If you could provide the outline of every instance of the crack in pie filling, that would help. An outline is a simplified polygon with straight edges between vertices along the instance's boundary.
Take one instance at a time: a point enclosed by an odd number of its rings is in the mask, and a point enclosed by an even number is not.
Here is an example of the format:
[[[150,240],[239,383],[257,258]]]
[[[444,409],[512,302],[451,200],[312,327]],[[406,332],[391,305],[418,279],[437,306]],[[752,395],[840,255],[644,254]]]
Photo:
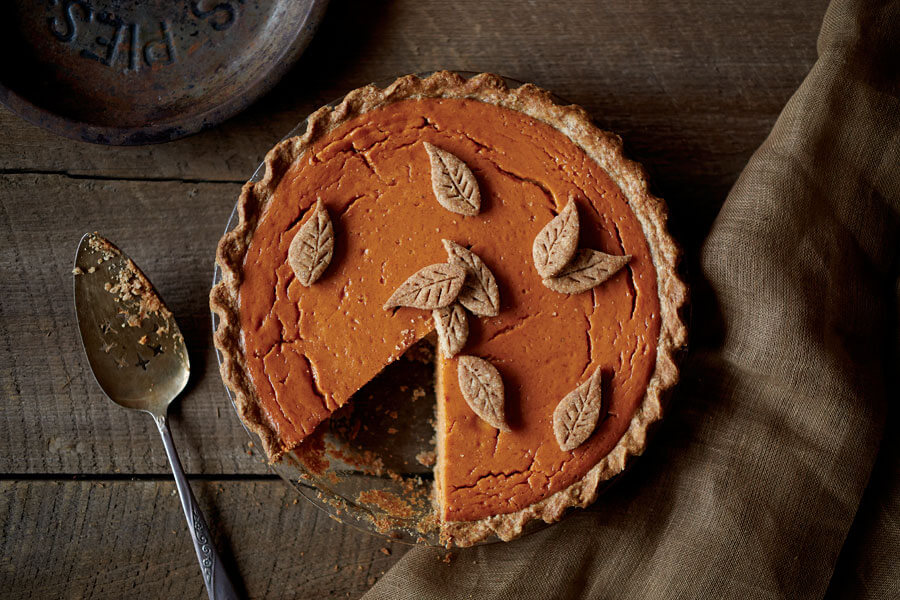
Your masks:
[[[436,357],[437,424],[436,509],[445,541],[469,545],[495,533],[505,540],[517,536],[530,519],[558,520],[567,507],[587,505],[595,499],[599,483],[623,470],[626,456],[642,452],[647,426],[661,417],[661,397],[678,379],[673,353],[684,344],[685,328],[678,314],[687,293],[676,272],[678,251],[665,229],[665,205],[649,194],[642,168],[622,156],[620,139],[595,127],[582,108],[556,105],[547,93],[529,84],[512,90],[496,75],[479,75],[467,80],[443,71],[423,80],[409,75],[380,90],[372,85],[349,93],[340,105],[311,114],[307,134],[281,142],[267,155],[265,178],[245,186],[239,204],[240,223],[221,240],[217,258],[225,277],[211,292],[211,305],[221,318],[214,340],[223,355],[222,372],[245,423],[259,435],[272,461],[294,448],[386,366],[435,329],[430,310],[405,307],[382,309],[392,292],[423,267],[448,261],[445,238],[477,254],[495,277],[501,302],[496,316],[468,315],[468,336],[459,355]],[[584,292],[568,294],[549,288],[534,267],[531,242],[573,199],[580,222],[578,246],[631,260],[606,280]],[[296,279],[287,256],[292,242],[320,199],[333,224],[333,255],[318,280],[306,287]],[[494,428],[474,413],[461,392],[457,365],[464,354],[487,360],[501,374],[507,431]],[[554,411],[561,400],[600,369],[600,411],[594,429],[580,446],[564,452],[554,436]],[[475,174],[481,206],[473,216],[454,213],[436,200],[428,144],[458,158]]]

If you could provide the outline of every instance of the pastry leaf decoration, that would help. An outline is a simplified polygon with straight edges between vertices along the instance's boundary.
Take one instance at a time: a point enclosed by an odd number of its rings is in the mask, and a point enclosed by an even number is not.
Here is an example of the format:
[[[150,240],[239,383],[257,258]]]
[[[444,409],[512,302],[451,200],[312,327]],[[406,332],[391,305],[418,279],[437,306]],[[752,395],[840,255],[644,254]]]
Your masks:
[[[479,187],[473,173],[463,161],[454,155],[429,143],[425,142],[423,144],[430,158],[432,186],[436,199],[443,207],[452,212],[465,216],[473,216],[478,214],[481,200]]]
[[[580,249],[572,260],[554,277],[545,278],[543,282],[546,287],[557,292],[567,294],[577,294],[588,290],[604,282],[624,267],[631,260],[631,255],[612,255],[590,249]]]
[[[505,422],[503,382],[497,369],[488,361],[474,356],[461,356],[458,360],[458,378],[460,387],[465,400],[476,415],[490,425],[502,431],[511,431]]]
[[[466,248],[452,241],[444,239],[443,243],[451,264],[455,264],[465,269],[467,274],[458,298],[458,302],[475,315],[493,317],[499,313],[500,305],[499,290],[494,276],[479,256]]]
[[[596,427],[599,417],[601,405],[601,371],[598,367],[588,380],[580,385],[562,399],[554,411],[553,418],[553,427],[555,436],[560,448],[564,451],[570,451],[579,446],[590,437]]]
[[[294,236],[288,251],[288,261],[298,280],[303,286],[308,287],[318,280],[329,264],[333,256],[334,242],[334,233],[332,223],[327,211],[321,200],[317,200],[311,215]]]
[[[469,330],[466,312],[458,301],[446,307],[432,310],[441,353],[447,358],[453,357],[462,349],[466,342]]]
[[[466,273],[464,269],[456,265],[445,263],[439,263],[422,268],[398,287],[384,305],[385,310],[400,306],[431,310],[448,306],[455,301],[461,289]]]
[[[575,254],[578,242],[580,225],[576,202],[571,197],[566,207],[541,230],[534,240],[532,250],[534,265],[539,274],[543,278],[551,277],[559,273]]]

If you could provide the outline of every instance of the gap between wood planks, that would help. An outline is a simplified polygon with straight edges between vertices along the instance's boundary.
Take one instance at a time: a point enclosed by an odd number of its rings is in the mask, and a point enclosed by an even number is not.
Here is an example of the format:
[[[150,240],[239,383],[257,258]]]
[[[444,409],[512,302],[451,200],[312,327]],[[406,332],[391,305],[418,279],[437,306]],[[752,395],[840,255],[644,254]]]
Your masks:
[[[80,180],[109,181],[136,182],[168,182],[192,184],[244,184],[247,180],[246,178],[238,179],[215,179],[193,178],[165,177],[108,176],[104,175],[71,173],[64,170],[48,170],[5,168],[0,168],[0,175],[37,175],[60,176]]]
[[[0,473],[0,481],[81,481],[85,482],[98,481],[170,481],[174,478],[171,474],[159,473],[90,473],[82,474],[60,473]],[[214,474],[187,474],[188,480],[205,481],[246,481],[250,482],[257,481],[278,481],[282,478],[276,474]],[[301,483],[301,486],[313,488]]]

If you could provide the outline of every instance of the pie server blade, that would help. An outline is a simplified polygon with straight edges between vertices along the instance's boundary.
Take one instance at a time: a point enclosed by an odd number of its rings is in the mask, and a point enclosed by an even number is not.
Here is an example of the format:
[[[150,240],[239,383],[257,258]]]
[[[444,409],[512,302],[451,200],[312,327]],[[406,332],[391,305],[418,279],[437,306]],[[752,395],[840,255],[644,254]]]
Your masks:
[[[77,250],[73,271],[75,309],[84,349],[96,380],[109,399],[122,407],[148,412],[153,418],[163,439],[210,600],[229,600],[239,598],[212,542],[208,527],[182,469],[167,422],[167,408],[186,386],[190,373],[189,359],[184,339],[172,314],[164,305],[152,285],[131,259],[110,242],[96,233],[88,233],[83,236]]]

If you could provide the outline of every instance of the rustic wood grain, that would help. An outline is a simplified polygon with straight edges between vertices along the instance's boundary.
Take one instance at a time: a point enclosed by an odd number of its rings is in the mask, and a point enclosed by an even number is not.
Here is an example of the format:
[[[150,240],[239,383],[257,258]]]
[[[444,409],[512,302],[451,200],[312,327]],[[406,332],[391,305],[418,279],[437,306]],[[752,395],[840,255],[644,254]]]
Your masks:
[[[143,268],[176,316],[188,346],[193,370],[188,390],[171,409],[173,433],[187,471],[209,473],[265,473],[260,457],[247,455],[249,437],[241,427],[224,392],[212,349],[207,294],[212,282],[214,250],[240,187],[235,184],[82,180],[53,175],[0,175],[0,228],[6,237],[0,249],[0,389],[6,401],[0,404],[0,473],[105,473],[109,472],[168,473],[165,454],[152,421],[145,415],[124,410],[108,401],[92,378],[81,347],[72,300],[72,261],[81,234],[95,229],[114,241]]]
[[[1,481],[0,494],[0,596],[9,600],[43,598],[154,598],[201,599],[207,597],[173,481]],[[409,549],[334,521],[279,480],[262,481],[194,481],[191,485],[210,523],[217,546],[249,598],[357,598]],[[445,554],[436,549],[436,565]]]
[[[496,72],[525,81],[533,81],[587,107],[600,124],[624,135],[632,154],[653,166],[660,191],[688,203],[707,202],[720,197],[748,156],[765,135],[781,107],[799,83],[814,58],[814,40],[827,0],[784,3],[776,0],[711,2],[638,0],[630,2],[507,2],[412,0],[383,3],[360,0],[334,0],[311,47],[275,90],[248,110],[214,130],[170,144],[132,148],[94,147],[56,137],[0,109],[0,168],[126,178],[163,178],[239,181],[251,173],[266,150],[313,109],[359,85],[408,73],[440,68]]]

